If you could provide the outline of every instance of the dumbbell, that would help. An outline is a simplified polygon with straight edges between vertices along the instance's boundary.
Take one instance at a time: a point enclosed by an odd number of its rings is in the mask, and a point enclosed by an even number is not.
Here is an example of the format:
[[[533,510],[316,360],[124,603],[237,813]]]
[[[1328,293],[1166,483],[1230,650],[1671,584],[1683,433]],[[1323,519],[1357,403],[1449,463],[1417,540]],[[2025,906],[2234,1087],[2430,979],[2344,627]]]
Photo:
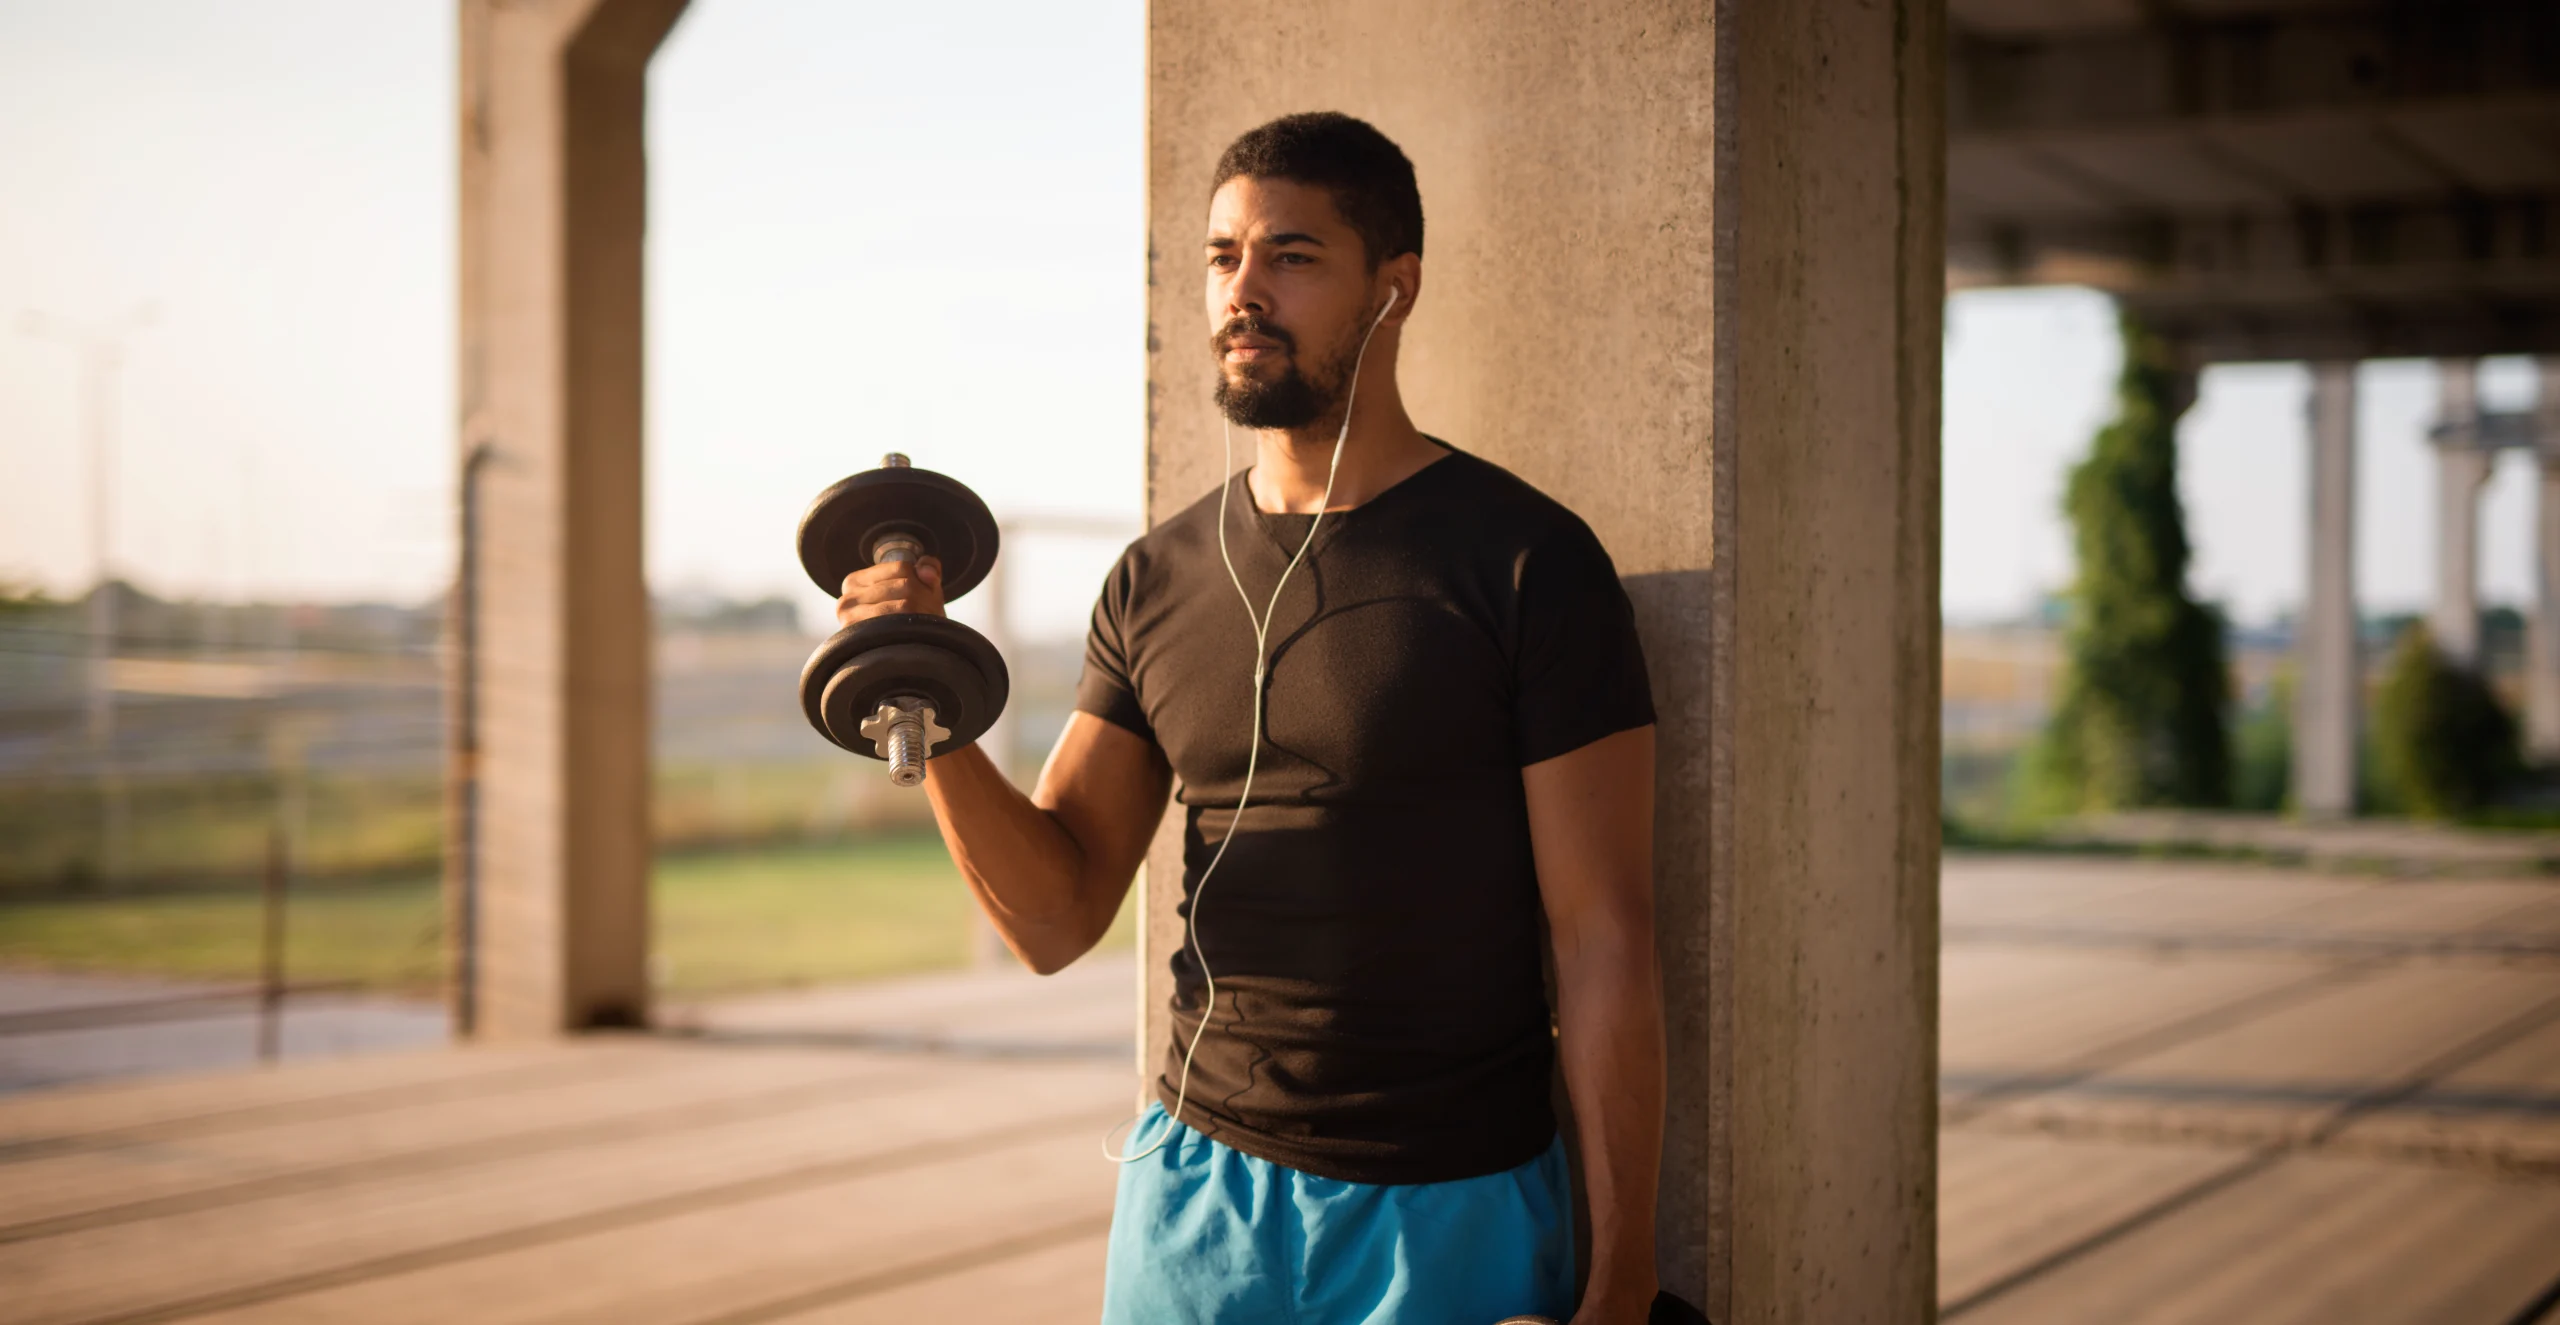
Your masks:
[[[912,787],[924,781],[926,758],[977,741],[993,724],[1005,706],[1010,681],[1001,655],[981,634],[958,622],[922,613],[895,613],[867,619],[836,632],[811,655],[801,673],[800,696],[808,720],[819,733],[843,749],[889,762],[893,784]],[[798,556],[811,579],[830,595],[840,595],[846,575],[881,562],[939,558],[945,601],[957,600],[982,581],[992,568],[998,549],[998,528],[986,504],[966,486],[947,476],[911,467],[907,457],[892,452],[879,468],[852,475],[822,491],[804,514],[798,530]]]

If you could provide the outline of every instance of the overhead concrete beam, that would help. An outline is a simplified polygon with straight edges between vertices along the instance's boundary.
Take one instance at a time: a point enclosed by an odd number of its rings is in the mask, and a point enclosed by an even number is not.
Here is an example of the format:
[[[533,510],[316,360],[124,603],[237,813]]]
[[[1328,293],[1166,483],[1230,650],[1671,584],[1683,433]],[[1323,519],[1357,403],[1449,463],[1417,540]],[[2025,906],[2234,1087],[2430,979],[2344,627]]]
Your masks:
[[[2430,0],[2426,3],[2278,10],[2210,17],[2155,7],[2149,23],[2049,37],[2011,37],[1958,33],[1950,44],[1948,130],[1958,143],[2005,134],[2044,140],[2096,132],[2127,134],[2190,132],[2202,124],[2299,127],[2386,112],[2426,112],[2548,103],[2560,94],[2560,12],[2541,0]]]
[[[2306,202],[2283,210],[2072,219],[1955,221],[1950,224],[1949,277],[1951,289],[2070,284],[2108,290],[2162,329],[2189,339],[2206,361],[2560,353],[2560,190],[2547,195],[2419,198],[2332,206]]]
[[[2403,303],[2372,301],[2303,306],[2219,304],[2209,300],[2120,294],[2119,302],[2151,328],[2182,343],[2200,363],[2345,360],[2560,353],[2560,302],[2504,302],[2441,298]]]
[[[454,770],[477,810],[448,857],[448,894],[476,887],[476,942],[454,962],[458,980],[468,971],[479,1034],[507,1039],[646,1021],[649,839],[650,611],[642,568],[642,245],[645,205],[643,118],[647,61],[684,8],[683,0],[561,0],[547,5],[461,0],[460,15],[459,439],[465,455],[486,443],[493,458],[480,470],[476,659],[453,661],[472,668],[477,707],[475,764]]]
[[[2410,299],[2467,293],[2477,299],[2560,298],[2560,191],[2504,197],[2434,196],[2333,205],[2305,202],[2279,209],[2067,219],[1998,219],[1951,223],[1949,235],[1949,278],[1952,289],[2005,285],[2084,284],[2114,292],[2266,303]]]
[[[1660,711],[1656,885],[1671,1039],[1671,1100],[1660,1227],[1664,1281],[1725,1322],[1897,1322],[1929,1319],[1934,1298],[1939,354],[1943,281],[1942,6],[1933,0],[1820,0],[1705,6],[1662,0],[1581,6],[1494,0],[1456,20],[1430,0],[1316,0],[1251,23],[1206,0],[1156,0],[1149,15],[1149,513],[1161,520],[1221,477],[1197,258],[1215,155],[1237,132],[1289,111],[1336,108],[1374,121],[1416,161],[1430,225],[1426,283],[1404,346],[1404,394],[1421,425],[1524,476],[1583,514],[1611,550],[1638,610]],[[1179,832],[1167,832],[1149,862],[1143,943],[1147,1047],[1167,1044],[1168,960],[1181,942]]]
[[[2442,0],[2436,3],[2251,6],[2251,12],[2205,13],[2207,5],[2123,5],[2106,23],[1966,34],[1952,42],[1949,87],[1950,274],[1955,287],[2084,283],[2116,294],[2154,325],[2189,340],[2207,361],[2560,353],[2560,56],[2560,7],[2536,0]]]

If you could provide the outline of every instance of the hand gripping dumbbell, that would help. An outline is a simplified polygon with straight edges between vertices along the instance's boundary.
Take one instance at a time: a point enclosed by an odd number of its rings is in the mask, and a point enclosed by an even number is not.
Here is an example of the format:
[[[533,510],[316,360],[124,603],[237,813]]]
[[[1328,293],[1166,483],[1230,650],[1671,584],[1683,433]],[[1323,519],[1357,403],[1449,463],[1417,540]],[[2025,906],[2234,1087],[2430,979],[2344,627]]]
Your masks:
[[[893,784],[912,787],[924,781],[927,757],[974,742],[990,728],[1005,706],[1010,682],[1002,657],[981,634],[958,622],[920,612],[871,617],[835,633],[810,656],[800,678],[801,703],[812,726],[839,747],[889,762]],[[960,598],[985,578],[997,557],[998,531],[989,508],[970,489],[947,476],[911,467],[905,455],[891,453],[881,468],[852,475],[823,491],[809,507],[798,529],[798,552],[806,572],[829,595],[839,595],[846,575],[881,562],[939,558],[945,602]]]

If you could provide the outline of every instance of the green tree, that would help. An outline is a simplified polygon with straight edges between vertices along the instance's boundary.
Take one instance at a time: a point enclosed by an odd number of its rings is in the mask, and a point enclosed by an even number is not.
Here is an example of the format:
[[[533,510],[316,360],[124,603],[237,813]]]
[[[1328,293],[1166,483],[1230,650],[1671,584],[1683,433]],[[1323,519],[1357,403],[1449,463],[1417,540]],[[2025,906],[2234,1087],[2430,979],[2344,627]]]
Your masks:
[[[2286,809],[2290,789],[2292,749],[2291,717],[2295,682],[2289,666],[2277,674],[2262,700],[2242,714],[2237,724],[2232,763],[2232,807],[2246,811],[2272,813]]]
[[[2222,621],[2216,611],[2190,597],[2185,582],[2191,553],[2178,488],[2176,425],[2191,379],[2174,363],[2165,343],[2128,318],[2122,320],[2123,365],[2117,385],[2117,416],[2096,435],[2091,454],[2070,473],[2063,507],[2073,529],[2077,571],[2071,588],[2066,670],[2055,712],[2023,767],[2030,813],[2076,813],[2147,806],[2223,806],[2230,799],[2229,682]]]
[[[2475,671],[2454,665],[2437,650],[2424,623],[2403,630],[2375,704],[2372,750],[2379,782],[2406,812],[2424,818],[2451,818],[2477,811],[2495,799],[2522,771],[2517,725],[2488,683]]]

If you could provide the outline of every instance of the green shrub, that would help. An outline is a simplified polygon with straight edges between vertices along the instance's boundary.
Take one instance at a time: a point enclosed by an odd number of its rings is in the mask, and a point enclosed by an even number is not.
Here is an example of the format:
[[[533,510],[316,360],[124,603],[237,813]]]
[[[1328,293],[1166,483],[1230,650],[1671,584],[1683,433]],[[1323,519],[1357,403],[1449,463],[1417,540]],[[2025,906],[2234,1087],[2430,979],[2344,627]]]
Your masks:
[[[2412,816],[2437,819],[2457,817],[2482,810],[2517,779],[2522,770],[2517,725],[2484,678],[2474,671],[2454,665],[2436,649],[2423,623],[2402,632],[2377,700],[2372,731],[2373,770],[2383,790]]]
[[[2291,710],[2295,691],[2290,670],[2278,674],[2262,701],[2247,711],[2238,726],[2233,754],[2232,805],[2239,810],[2264,813],[2282,812],[2289,804],[2292,769]]]
[[[2223,622],[2213,609],[2190,598],[2185,581],[2191,555],[2178,488],[2176,426],[2190,382],[2161,341],[2126,319],[2117,416],[2096,436],[2090,454],[2070,474],[2064,507],[2073,529],[2077,571],[2070,593],[2067,669],[2053,717],[2020,766],[2019,807],[2030,818],[2145,806],[2222,806],[2230,800],[2229,689]]]

